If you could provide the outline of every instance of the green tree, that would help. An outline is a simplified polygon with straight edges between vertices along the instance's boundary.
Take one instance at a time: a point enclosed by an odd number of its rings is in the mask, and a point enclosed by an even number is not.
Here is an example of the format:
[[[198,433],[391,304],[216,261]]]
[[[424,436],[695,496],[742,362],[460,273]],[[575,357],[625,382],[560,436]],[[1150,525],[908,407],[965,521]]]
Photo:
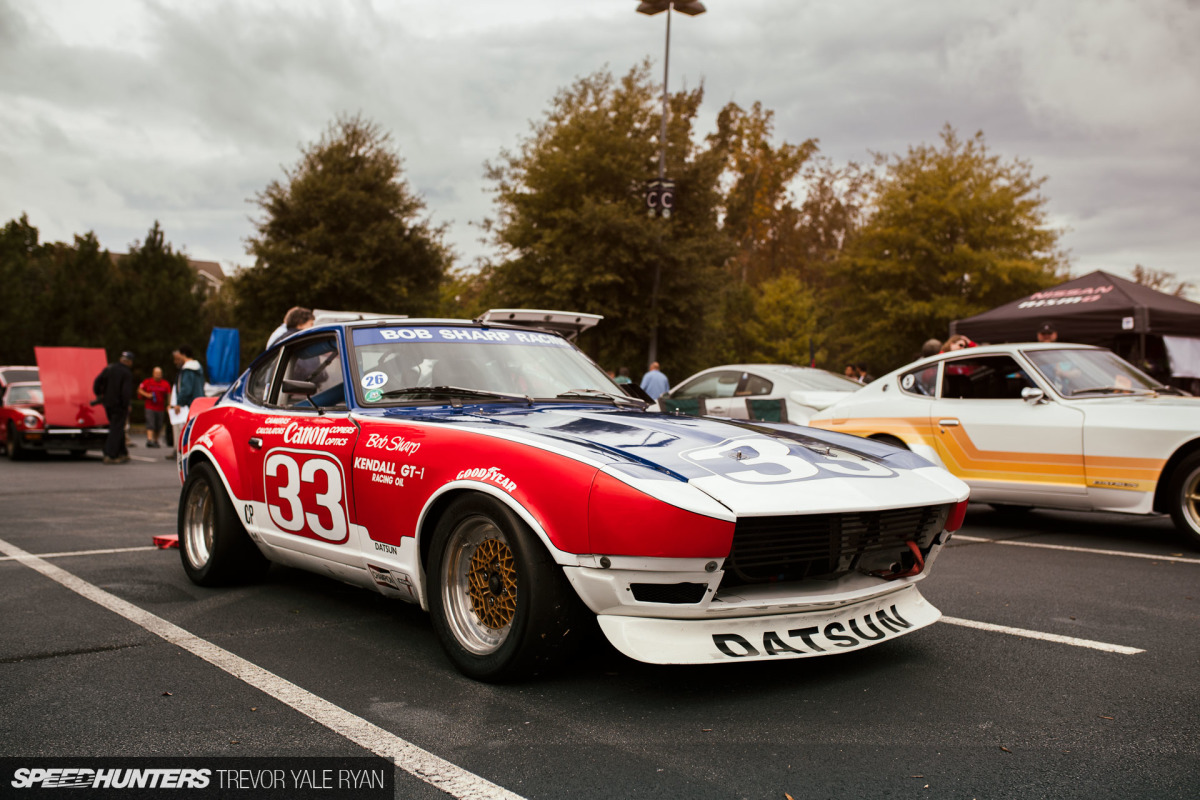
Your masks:
[[[929,336],[945,336],[950,321],[976,314],[1059,281],[1066,259],[1057,246],[1061,231],[1046,224],[1045,199],[1039,192],[1045,178],[1034,177],[1031,163],[1022,159],[1004,160],[987,149],[982,131],[964,142],[948,124],[941,132],[941,145],[910,147],[906,156],[876,157],[880,171],[871,186],[870,216],[836,263],[837,286],[830,297],[839,341],[835,349],[842,357],[866,362],[876,374],[907,362]]]
[[[669,220],[647,216],[641,188],[658,170],[661,99],[645,61],[618,80],[605,70],[580,79],[556,95],[545,117],[516,151],[503,151],[496,163],[487,166],[487,177],[495,183],[497,218],[484,224],[503,254],[499,262],[486,268],[484,297],[489,305],[560,308],[605,315],[603,324],[583,335],[582,345],[600,362],[610,366],[627,365],[636,373],[645,366],[657,310],[657,344],[664,371],[681,378],[705,364],[713,338],[709,320],[720,285],[721,267],[734,250],[718,224],[723,153],[693,143],[693,128],[703,90],[671,94],[666,156],[667,176],[677,183],[676,211]],[[656,295],[654,281],[656,265],[660,276]]]
[[[33,347],[41,342],[46,313],[47,290],[45,268],[45,247],[40,243],[38,230],[29,223],[27,216],[23,214],[19,219],[8,222],[0,231],[0,284],[3,288],[4,301],[0,313],[0,364],[32,364],[34,356]]]
[[[816,140],[809,139],[799,145],[772,145],[773,113],[756,101],[748,112],[731,102],[718,114],[717,131],[710,136],[710,144],[728,157],[724,183],[728,185],[723,202],[725,232],[737,243],[737,251],[730,263],[731,269],[742,283],[757,285],[760,281],[772,279],[795,268],[795,255],[788,247],[800,222],[800,211],[794,206],[791,186],[817,149]]]
[[[744,322],[751,350],[740,361],[808,365],[811,356],[824,356],[824,350],[817,351],[823,344],[823,335],[819,325],[817,293],[805,285],[796,274],[786,274],[761,283],[754,304],[754,313]]]
[[[203,353],[211,330],[201,314],[206,291],[184,254],[174,250],[156,221],[148,232],[145,241],[132,243],[127,254],[117,259],[113,295],[115,312],[109,346],[114,351],[133,349],[137,355],[135,366],[140,375],[148,375],[152,366],[163,366],[169,375],[173,371],[170,360],[172,351],[182,343],[188,343],[199,353]]]
[[[318,143],[303,148],[299,164],[285,172],[285,181],[273,181],[255,198],[264,216],[256,221],[257,235],[249,240],[248,252],[255,257],[255,265],[234,277],[237,315],[246,346],[260,347],[291,306],[402,313],[414,315],[433,313],[439,301],[438,289],[452,257],[444,242],[445,226],[436,227],[421,216],[426,206],[402,177],[402,160],[392,147],[390,136],[360,116],[343,116],[333,122]]]
[[[1156,270],[1136,264],[1132,272],[1132,278],[1134,282],[1152,289],[1186,299],[1191,291],[1195,286],[1192,282],[1179,279],[1176,273],[1165,270]]]
[[[43,329],[43,340],[35,344],[57,346],[102,347],[119,351],[126,345],[116,343],[120,333],[115,324],[119,316],[116,271],[112,255],[101,246],[93,231],[82,235],[75,234],[73,244],[55,243],[48,245],[44,251],[47,276],[47,299],[46,314],[51,323]]]

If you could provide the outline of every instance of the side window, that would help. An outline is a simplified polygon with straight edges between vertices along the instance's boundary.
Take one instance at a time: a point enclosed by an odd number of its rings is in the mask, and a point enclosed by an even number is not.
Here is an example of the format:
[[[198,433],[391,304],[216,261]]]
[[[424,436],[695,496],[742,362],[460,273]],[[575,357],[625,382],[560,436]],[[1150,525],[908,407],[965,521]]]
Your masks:
[[[283,357],[280,386],[275,404],[283,408],[308,409],[316,407],[330,408],[347,407],[341,359],[336,340],[330,336],[304,340],[286,348]],[[307,393],[283,391],[282,381],[288,380],[312,383],[315,388],[310,399]]]
[[[271,378],[279,359],[277,355],[254,368],[248,380],[245,394],[247,401],[257,405],[265,405]]]
[[[772,382],[760,376],[748,373],[746,373],[746,380],[743,390],[738,394],[749,396],[759,396],[771,394],[773,387]]]
[[[935,364],[903,374],[900,378],[900,388],[907,393],[925,396],[936,396],[937,384],[937,365]]]
[[[672,395],[672,399],[724,398],[733,396],[742,377],[742,373],[733,371],[721,371],[702,376],[684,385]]]
[[[1004,355],[970,357],[945,362],[941,396],[945,398],[962,399],[1020,399],[1022,389],[1036,385],[1012,357]]]

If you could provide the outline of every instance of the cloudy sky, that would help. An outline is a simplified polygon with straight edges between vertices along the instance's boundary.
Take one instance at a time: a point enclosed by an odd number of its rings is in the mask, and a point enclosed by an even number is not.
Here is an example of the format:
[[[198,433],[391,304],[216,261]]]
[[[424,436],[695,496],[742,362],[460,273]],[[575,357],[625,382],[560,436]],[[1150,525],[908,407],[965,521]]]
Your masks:
[[[433,222],[450,224],[450,241],[464,265],[486,252],[477,222],[494,213],[482,164],[520,142],[560,88],[603,68],[622,75],[648,55],[661,75],[666,17],[635,14],[637,0],[378,0],[370,2],[226,0],[0,0],[0,224],[26,212],[45,240],[65,240],[91,229],[110,250],[122,251],[159,219],[170,241],[193,257],[246,266],[254,195],[298,160],[301,145],[314,141],[338,114],[360,112],[392,133],[410,182],[425,200]],[[672,23],[670,88],[705,86],[704,126],[729,100],[747,106],[757,100],[775,111],[777,141],[819,138],[822,153],[838,164],[932,142],[947,121],[966,136],[983,129],[991,149],[1005,158],[1022,157],[1042,176],[1052,222],[1064,227],[1074,275],[1100,268],[1127,275],[1137,262],[1200,283],[1200,7],[1197,0],[736,0],[705,0],[709,13],[693,18],[676,15]]]

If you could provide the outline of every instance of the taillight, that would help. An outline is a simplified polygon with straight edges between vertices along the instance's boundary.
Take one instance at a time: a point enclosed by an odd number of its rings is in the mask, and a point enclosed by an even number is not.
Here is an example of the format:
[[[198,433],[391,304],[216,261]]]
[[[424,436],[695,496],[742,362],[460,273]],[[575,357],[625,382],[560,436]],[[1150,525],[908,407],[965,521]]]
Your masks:
[[[945,530],[952,533],[961,528],[964,522],[968,501],[964,500],[957,504],[951,512],[945,525]]]

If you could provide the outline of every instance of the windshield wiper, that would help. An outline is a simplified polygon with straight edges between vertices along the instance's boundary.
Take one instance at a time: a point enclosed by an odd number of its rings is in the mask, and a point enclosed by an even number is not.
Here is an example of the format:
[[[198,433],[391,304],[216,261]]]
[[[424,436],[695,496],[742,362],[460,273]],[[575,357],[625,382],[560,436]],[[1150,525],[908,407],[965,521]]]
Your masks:
[[[647,404],[642,400],[624,395],[617,395],[594,389],[572,389],[557,394],[556,398],[566,399],[579,397],[610,400],[614,405],[621,405],[625,404],[632,405],[644,408]]]
[[[1095,387],[1073,390],[1071,391],[1069,396],[1092,393],[1105,394],[1148,394],[1152,392],[1138,389],[1110,386],[1104,387]]]
[[[450,386],[433,386],[429,387],[407,387],[383,392],[381,398],[408,396],[438,396],[461,397],[476,397],[497,400],[533,403],[529,396],[479,390],[462,387]]]

